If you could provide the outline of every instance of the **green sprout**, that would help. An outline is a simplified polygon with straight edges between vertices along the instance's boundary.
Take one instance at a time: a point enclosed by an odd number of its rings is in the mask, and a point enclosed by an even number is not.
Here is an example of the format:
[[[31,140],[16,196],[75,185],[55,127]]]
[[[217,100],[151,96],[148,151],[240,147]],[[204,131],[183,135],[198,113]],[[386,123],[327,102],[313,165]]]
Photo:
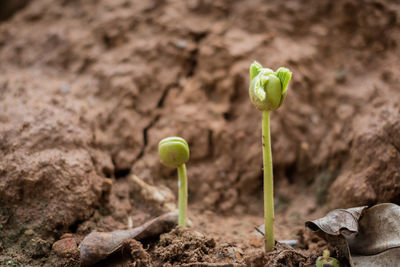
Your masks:
[[[183,138],[177,137],[169,137],[161,140],[158,147],[160,159],[162,164],[169,167],[174,167],[178,168],[178,192],[179,190],[178,199],[179,214],[178,221],[178,226],[185,227],[187,222],[187,202],[188,188],[187,181],[186,168],[185,164],[189,159],[190,154],[189,147],[187,143]]]
[[[286,96],[288,84],[292,76],[292,72],[286,68],[281,67],[275,72],[272,70],[267,68],[263,68],[261,64],[255,61],[250,67],[250,81],[249,94],[251,102],[255,107],[263,112],[262,127],[263,160],[264,168],[264,210],[265,228],[264,232],[265,246],[266,253],[272,251],[274,246],[274,210],[273,187],[273,172],[270,133],[270,112],[279,108],[282,104]]]
[[[329,250],[324,250],[322,256],[318,257],[316,263],[316,267],[340,267],[340,262],[336,259],[332,257],[330,257],[330,253]]]

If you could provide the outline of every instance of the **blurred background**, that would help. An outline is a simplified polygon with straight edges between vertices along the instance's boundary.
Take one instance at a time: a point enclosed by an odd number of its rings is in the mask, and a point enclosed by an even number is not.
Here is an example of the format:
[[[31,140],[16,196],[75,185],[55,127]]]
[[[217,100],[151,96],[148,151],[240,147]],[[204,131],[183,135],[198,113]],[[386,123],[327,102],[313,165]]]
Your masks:
[[[262,200],[261,113],[252,106],[248,98],[249,66],[255,60],[272,69],[284,66],[293,71],[293,77],[285,102],[281,108],[271,114],[272,139],[277,212],[290,217],[295,209],[301,219],[317,210],[387,202],[400,203],[400,89],[399,84],[400,60],[400,4],[393,0],[348,0],[230,1],[192,0],[188,1],[90,0],[1,0],[0,5],[0,233],[2,247],[9,248],[8,255],[18,256],[19,249],[36,258],[47,257],[52,242],[65,232],[82,233],[99,228],[110,229],[124,225],[129,214],[136,216],[138,222],[160,212],[153,207],[143,205],[129,186],[129,175],[135,175],[150,185],[165,186],[176,193],[176,172],[160,165],[157,150],[158,141],[169,135],[183,136],[190,144],[191,158],[188,167],[190,204],[195,214],[214,213],[221,216],[262,216]],[[27,248],[23,245],[27,229],[33,229],[37,243]]]

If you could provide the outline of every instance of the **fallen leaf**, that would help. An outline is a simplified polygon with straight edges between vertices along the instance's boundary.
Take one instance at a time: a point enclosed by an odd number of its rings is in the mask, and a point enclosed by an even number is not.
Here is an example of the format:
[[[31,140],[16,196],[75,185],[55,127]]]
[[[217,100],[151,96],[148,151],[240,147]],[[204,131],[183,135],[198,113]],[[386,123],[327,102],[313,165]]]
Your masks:
[[[113,253],[121,249],[124,241],[130,239],[143,240],[153,236],[157,236],[165,232],[168,232],[177,225],[178,216],[178,212],[170,212],[154,219],[136,228],[125,230],[119,230],[111,232],[93,232],[84,238],[80,245],[80,258],[81,266],[83,267],[92,265],[106,258]]]
[[[349,234],[358,232],[358,221],[363,211],[367,206],[354,208],[346,209],[340,209],[334,210],[328,213],[325,217],[312,221],[306,222],[306,226],[314,231],[321,230],[326,233],[330,235]]]
[[[367,210],[359,222],[359,230],[357,235],[347,238],[348,243],[352,253],[362,255],[375,255],[392,248],[396,248],[400,247],[400,206],[389,203],[384,204],[380,204],[372,207]]]
[[[317,233],[339,250],[339,256],[348,260],[350,266],[361,266],[365,267],[380,266],[400,266],[400,206],[392,203],[382,203],[369,208],[365,207],[360,207],[348,209],[340,209],[329,212],[325,217],[312,221],[306,222],[306,226]]]

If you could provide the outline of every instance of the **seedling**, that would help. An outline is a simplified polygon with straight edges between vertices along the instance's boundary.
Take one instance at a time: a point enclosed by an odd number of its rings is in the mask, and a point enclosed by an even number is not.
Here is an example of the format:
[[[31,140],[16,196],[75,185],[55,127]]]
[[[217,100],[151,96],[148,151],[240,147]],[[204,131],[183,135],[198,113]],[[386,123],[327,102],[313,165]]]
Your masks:
[[[324,250],[322,256],[318,257],[316,263],[316,267],[340,267],[340,262],[336,259],[332,257],[330,257],[330,253],[329,250]]]
[[[190,154],[189,147],[187,143],[183,138],[177,137],[169,137],[160,141],[158,147],[160,159],[162,164],[169,167],[176,167],[178,170],[178,205],[179,209],[178,226],[185,227],[187,220],[187,200],[188,188],[187,181],[186,168],[185,164],[189,159]]]
[[[272,158],[270,136],[270,112],[279,108],[282,104],[286,96],[288,84],[292,76],[292,72],[286,68],[281,67],[275,72],[272,70],[267,68],[263,68],[261,64],[255,61],[250,67],[250,81],[249,94],[251,102],[255,107],[263,112],[262,127],[263,162],[264,168],[264,210],[265,228],[264,232],[265,246],[266,253],[272,251],[274,246],[274,211],[273,188],[273,175]]]

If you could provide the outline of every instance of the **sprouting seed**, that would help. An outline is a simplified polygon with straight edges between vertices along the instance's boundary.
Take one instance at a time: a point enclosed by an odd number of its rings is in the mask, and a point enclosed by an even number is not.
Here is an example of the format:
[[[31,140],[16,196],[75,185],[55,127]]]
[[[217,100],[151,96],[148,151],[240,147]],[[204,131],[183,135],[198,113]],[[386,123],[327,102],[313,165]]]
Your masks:
[[[161,140],[158,147],[160,159],[162,164],[169,167],[176,167],[178,170],[178,207],[179,209],[178,226],[185,227],[187,222],[187,202],[188,188],[187,181],[186,168],[185,164],[189,159],[190,156],[189,147],[187,143],[183,138],[179,137],[169,137]]]
[[[316,267],[340,267],[340,262],[336,259],[332,257],[330,257],[330,253],[329,250],[324,250],[322,256],[318,257],[316,263]]]
[[[273,176],[272,159],[270,133],[270,111],[278,109],[282,104],[287,94],[288,83],[291,81],[292,73],[289,69],[281,67],[275,72],[272,70],[267,68],[263,68],[261,64],[255,61],[250,67],[250,81],[249,94],[251,102],[255,107],[263,112],[262,127],[263,162],[264,166],[264,209],[265,229],[264,233],[265,245],[265,250],[268,252],[272,251],[275,243],[274,238],[274,211],[273,188]]]

